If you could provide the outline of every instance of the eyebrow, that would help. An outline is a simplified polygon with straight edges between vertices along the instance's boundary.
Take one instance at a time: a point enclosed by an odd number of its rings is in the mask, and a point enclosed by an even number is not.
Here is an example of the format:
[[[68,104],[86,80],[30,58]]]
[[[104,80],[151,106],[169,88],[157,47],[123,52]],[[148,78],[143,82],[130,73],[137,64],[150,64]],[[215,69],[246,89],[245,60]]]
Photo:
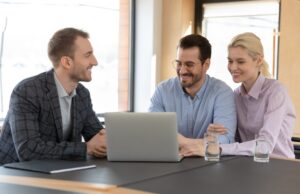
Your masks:
[[[90,54],[94,53],[93,52],[92,50],[87,52],[86,51],[85,55]]]
[[[236,58],[238,59],[234,59],[237,60],[246,60],[243,58]],[[226,58],[232,60],[234,60],[232,58],[228,57]]]
[[[189,62],[196,63],[194,61],[188,60],[183,62],[185,63]],[[180,60],[176,60],[177,62],[181,62],[182,64],[182,61]]]

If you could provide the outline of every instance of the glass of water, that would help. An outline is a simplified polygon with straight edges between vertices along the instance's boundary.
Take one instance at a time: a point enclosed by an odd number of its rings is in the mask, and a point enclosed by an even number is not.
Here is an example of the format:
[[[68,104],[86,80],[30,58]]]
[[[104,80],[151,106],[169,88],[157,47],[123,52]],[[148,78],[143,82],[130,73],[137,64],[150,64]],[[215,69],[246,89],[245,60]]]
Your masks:
[[[266,163],[269,162],[270,146],[268,142],[263,138],[259,138],[255,140],[255,144],[254,157],[254,161],[257,162],[262,162]]]
[[[208,132],[204,134],[205,152],[205,160],[208,161],[219,161],[220,157],[220,150],[218,138],[218,135],[214,133]]]

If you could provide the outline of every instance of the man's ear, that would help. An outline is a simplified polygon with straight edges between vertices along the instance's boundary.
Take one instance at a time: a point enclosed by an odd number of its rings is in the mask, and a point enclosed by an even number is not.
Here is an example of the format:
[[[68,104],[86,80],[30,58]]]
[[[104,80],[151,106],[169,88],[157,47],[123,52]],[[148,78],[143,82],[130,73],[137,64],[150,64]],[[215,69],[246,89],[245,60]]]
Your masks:
[[[210,58],[208,58],[204,61],[203,66],[207,71],[209,69],[210,63]]]
[[[64,68],[69,69],[71,64],[71,60],[70,59],[68,56],[62,56],[60,60],[60,63]]]

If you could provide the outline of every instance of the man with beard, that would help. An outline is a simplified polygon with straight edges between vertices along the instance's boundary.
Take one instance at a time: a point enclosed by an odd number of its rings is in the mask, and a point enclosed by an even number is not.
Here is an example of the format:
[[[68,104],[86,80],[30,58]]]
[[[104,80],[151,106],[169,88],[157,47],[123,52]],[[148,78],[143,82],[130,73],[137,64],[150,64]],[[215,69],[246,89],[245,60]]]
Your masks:
[[[9,110],[5,120],[0,138],[0,164],[30,160],[51,159],[85,159],[88,154],[98,157],[102,157],[106,155],[106,138],[105,131],[93,110],[89,92],[79,81],[89,82],[92,78],[91,73],[92,68],[97,65],[97,61],[93,53],[93,49],[90,42],[88,33],[74,28],[65,28],[56,32],[50,40],[48,46],[48,55],[53,65],[53,69],[22,81],[15,87],[12,93],[10,103]],[[82,142],[82,135],[86,141]]]
[[[180,40],[177,51],[177,57],[173,64],[178,76],[165,81],[158,85],[154,94],[151,99],[151,103],[149,111],[154,112],[176,112],[178,125],[178,136],[180,151],[183,156],[189,156],[198,155],[203,156],[204,149],[203,142],[203,137],[208,128],[225,129],[226,133],[220,134],[219,139],[220,143],[230,143],[234,141],[236,126],[236,112],[233,92],[230,87],[223,82],[208,75],[206,73],[210,65],[211,51],[211,46],[208,40],[204,36],[193,34],[184,37]]]

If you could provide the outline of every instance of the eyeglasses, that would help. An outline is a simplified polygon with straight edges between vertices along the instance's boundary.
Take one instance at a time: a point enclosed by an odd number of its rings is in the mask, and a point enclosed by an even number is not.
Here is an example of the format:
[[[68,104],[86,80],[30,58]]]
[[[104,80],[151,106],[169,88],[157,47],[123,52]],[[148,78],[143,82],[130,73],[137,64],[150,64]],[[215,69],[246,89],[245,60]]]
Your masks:
[[[201,63],[202,62],[197,62],[197,63],[190,61],[186,61],[188,62],[182,63],[182,62],[178,60],[174,60],[172,63],[173,68],[178,71],[179,70],[183,67],[182,66],[186,67],[184,68],[188,70],[193,70],[197,64]]]

